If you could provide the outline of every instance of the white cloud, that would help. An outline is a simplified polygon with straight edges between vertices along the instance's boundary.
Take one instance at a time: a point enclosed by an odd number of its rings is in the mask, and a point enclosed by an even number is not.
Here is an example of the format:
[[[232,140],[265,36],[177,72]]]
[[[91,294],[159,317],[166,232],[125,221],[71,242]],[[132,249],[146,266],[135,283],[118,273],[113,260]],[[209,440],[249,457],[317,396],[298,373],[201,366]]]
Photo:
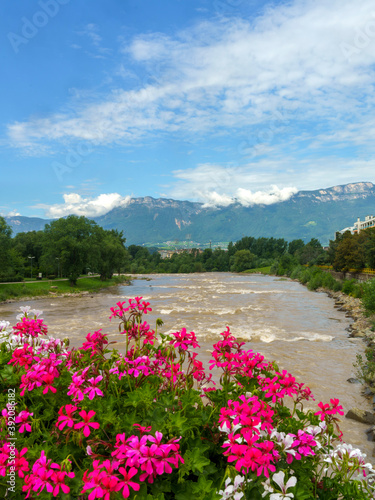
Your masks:
[[[285,201],[291,198],[298,190],[294,187],[288,187],[280,189],[275,185],[268,191],[259,191],[253,192],[247,189],[239,188],[237,192],[237,198],[238,202],[245,206],[250,206],[258,204],[269,205],[280,202]]]
[[[225,207],[230,205],[234,203],[234,199],[231,197],[225,194],[220,194],[215,191],[211,191],[213,192],[206,192],[202,193],[201,198],[205,201],[204,206],[204,207],[208,207],[212,206],[214,207],[221,206]]]
[[[46,217],[53,218],[58,218],[73,214],[78,216],[95,217],[106,214],[111,210],[117,207],[124,207],[128,205],[132,197],[128,196],[124,197],[117,193],[101,194],[96,197],[83,197],[76,193],[63,194],[64,203],[51,205],[39,204],[31,208],[40,208],[45,210]]]
[[[192,199],[203,202],[207,206],[227,206],[236,201],[245,206],[256,204],[270,204],[287,200],[298,190],[305,189],[312,190],[330,187],[336,185],[357,182],[374,181],[375,159],[350,159],[331,156],[327,158],[296,159],[284,154],[274,154],[267,158],[263,158],[245,165],[230,165],[202,164],[194,168],[173,171],[175,182],[169,187],[166,195],[178,199]]]
[[[198,165],[195,169],[179,170],[175,171],[174,175],[177,180],[170,190],[169,195],[178,199],[184,199],[191,197],[204,203],[205,206],[228,206],[236,202],[246,206],[257,204],[268,205],[289,199],[293,194],[297,192],[297,188],[288,184],[280,188],[274,184],[270,189],[270,180],[273,176],[274,167],[269,163],[266,169],[264,162],[245,166],[227,166],[208,164]]]
[[[13,210],[9,212],[6,215],[7,217],[20,216],[22,215],[16,210]]]
[[[44,147],[49,141],[82,140],[94,140],[102,144],[131,141],[156,132],[176,132],[196,135],[215,129],[238,129],[244,127],[264,127],[265,133],[270,132],[281,111],[283,120],[298,135],[300,125],[292,120],[319,122],[331,119],[329,125],[334,132],[337,122],[334,116],[341,117],[343,129],[350,123],[372,116],[375,51],[375,31],[372,27],[375,20],[373,0],[318,0],[314,2],[306,0],[297,0],[265,10],[264,14],[253,20],[225,19],[202,23],[172,36],[158,33],[136,36],[128,47],[123,47],[124,56],[131,59],[128,63],[137,63],[147,75],[141,88],[131,90],[117,89],[100,102],[83,104],[73,115],[70,111],[52,115],[47,118],[15,123],[8,125],[9,138],[13,146],[29,148],[36,143]],[[96,26],[88,24],[83,32],[97,46],[102,42]],[[365,41],[360,45],[358,38],[360,32],[365,33]],[[373,143],[366,137],[366,144]]]
[[[236,202],[246,207],[256,205],[269,205],[285,201],[291,198],[294,194],[298,192],[297,188],[293,187],[287,187],[281,189],[274,185],[269,191],[259,191],[253,192],[248,189],[238,188],[234,196],[232,197],[226,194],[220,194],[215,191],[211,192],[201,192],[201,199],[205,200],[204,207],[226,207]]]

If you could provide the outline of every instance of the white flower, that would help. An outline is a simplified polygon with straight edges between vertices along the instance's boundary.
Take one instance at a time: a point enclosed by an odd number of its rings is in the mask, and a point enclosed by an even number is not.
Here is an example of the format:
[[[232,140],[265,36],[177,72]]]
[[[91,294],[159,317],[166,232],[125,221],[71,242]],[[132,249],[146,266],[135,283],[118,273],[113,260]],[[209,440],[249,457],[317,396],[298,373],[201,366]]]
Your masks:
[[[35,319],[39,318],[43,313],[43,311],[41,310],[33,309],[29,312],[33,314]]]
[[[282,493],[272,493],[270,496],[270,500],[281,500],[287,498],[294,498],[293,493],[287,493],[287,489],[295,486],[297,482],[296,477],[290,477],[285,485],[284,481],[285,475],[283,471],[280,471],[272,476],[273,481],[280,487]]]
[[[273,431],[271,435],[271,439],[274,438],[276,439],[277,443],[281,446],[282,450],[294,457],[296,454],[296,449],[292,447],[295,440],[295,436],[281,432]]]
[[[23,311],[24,315],[26,315],[30,312],[31,308],[30,306],[21,306],[20,309],[22,313]]]
[[[224,421],[219,427],[218,426],[219,430],[225,433],[230,434],[228,433],[232,430],[231,429],[228,425],[226,421]]]
[[[273,493],[275,491],[273,487],[271,486],[270,482],[270,478],[269,478],[264,482],[262,483],[262,487],[263,485],[265,491],[262,493],[262,497],[263,497],[269,494],[267,493]]]
[[[0,321],[0,332],[6,331],[7,329],[8,327],[9,329],[10,323],[7,321]]]
[[[241,486],[245,479],[243,476],[237,475],[234,480],[234,487],[236,491],[240,486]]]
[[[238,491],[242,486],[244,482],[245,478],[243,476],[237,475],[234,480],[234,484],[232,486],[231,482],[231,478],[229,477],[226,479],[225,484],[226,487],[224,491],[222,490],[221,490],[217,493],[222,496],[220,500],[234,499],[232,500],[240,500],[244,495],[243,491]]]

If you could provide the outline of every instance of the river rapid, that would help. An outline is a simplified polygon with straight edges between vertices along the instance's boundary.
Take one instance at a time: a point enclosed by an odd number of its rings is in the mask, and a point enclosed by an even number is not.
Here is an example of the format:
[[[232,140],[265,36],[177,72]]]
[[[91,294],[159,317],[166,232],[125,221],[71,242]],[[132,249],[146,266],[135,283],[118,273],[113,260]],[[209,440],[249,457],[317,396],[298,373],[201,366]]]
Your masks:
[[[334,308],[334,302],[325,293],[313,293],[297,282],[261,275],[239,275],[228,273],[203,273],[196,274],[156,275],[138,276],[131,286],[119,286],[98,294],[79,297],[51,297],[19,303],[0,304],[0,320],[7,320],[14,324],[19,305],[27,305],[45,311],[43,316],[49,328],[49,334],[60,338],[69,337],[72,346],[79,346],[87,333],[100,329],[110,335],[110,340],[119,342],[117,348],[123,347],[123,337],[119,335],[116,322],[109,323],[109,308],[119,301],[136,296],[142,296],[151,303],[153,310],[146,318],[152,327],[159,316],[165,322],[161,330],[165,333],[175,331],[185,327],[189,331],[194,331],[201,346],[200,358],[207,363],[214,343],[219,339],[219,335],[228,325],[233,335],[245,342],[244,348],[260,352],[269,360],[275,360],[281,370],[286,369],[300,381],[309,386],[317,401],[307,403],[314,409],[319,401],[329,402],[330,398],[339,398],[345,413],[353,406],[371,410],[369,403],[361,395],[361,386],[357,384],[348,384],[347,379],[355,376],[353,365],[357,353],[364,353],[364,344],[360,339],[350,338],[346,329],[351,323],[344,313]],[[361,448],[370,458],[375,444],[367,442],[365,431],[368,426],[341,417],[344,440]]]

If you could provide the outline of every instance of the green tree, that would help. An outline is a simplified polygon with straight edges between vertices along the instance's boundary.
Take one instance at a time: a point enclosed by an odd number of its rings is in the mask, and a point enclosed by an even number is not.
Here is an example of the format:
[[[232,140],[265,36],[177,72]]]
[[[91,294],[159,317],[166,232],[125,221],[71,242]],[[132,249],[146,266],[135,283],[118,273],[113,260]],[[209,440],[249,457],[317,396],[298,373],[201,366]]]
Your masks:
[[[101,227],[97,227],[95,237],[97,260],[95,267],[96,271],[100,274],[100,279],[103,280],[110,279],[115,271],[120,273],[122,268],[125,264],[128,255],[124,245],[126,240],[123,236],[123,231],[119,232],[116,230],[105,230]]]
[[[366,265],[370,268],[375,268],[375,228],[369,228],[364,231],[361,231],[358,236],[361,245],[363,249],[365,255]]]
[[[81,216],[70,215],[70,216],[56,220],[45,226],[43,240],[43,255],[40,259],[46,273],[51,274],[55,273],[56,267],[56,259],[60,259],[60,267],[63,274],[69,278],[71,285],[75,285],[79,276],[89,267],[94,270],[99,265],[100,251],[97,238],[97,224],[93,221]]]
[[[294,255],[298,250],[302,250],[304,248],[305,244],[303,240],[301,239],[296,239],[288,243],[288,252],[289,254]]]
[[[33,256],[33,268],[38,269],[40,265],[40,259],[42,255],[43,251],[43,231],[31,231],[27,232],[23,232],[16,234],[12,241],[14,251],[22,257],[25,270],[26,275],[30,266],[29,256]]]
[[[13,244],[11,236],[12,230],[3,217],[0,217],[0,281],[17,281],[23,276],[23,264],[22,259],[18,253],[12,248]]]
[[[316,238],[312,238],[306,245],[295,252],[296,257],[299,259],[300,264],[304,265],[305,264],[320,264],[324,262],[326,257],[325,252],[320,242]]]
[[[250,250],[238,250],[234,255],[233,260],[233,264],[231,270],[235,271],[236,272],[241,272],[247,270],[251,268],[255,257],[256,256],[249,251]]]
[[[333,263],[334,269],[338,271],[343,271],[345,272],[351,269],[359,270],[363,268],[365,264],[365,255],[359,239],[357,235],[352,235],[348,230],[343,236],[338,245],[336,249],[335,256]]]

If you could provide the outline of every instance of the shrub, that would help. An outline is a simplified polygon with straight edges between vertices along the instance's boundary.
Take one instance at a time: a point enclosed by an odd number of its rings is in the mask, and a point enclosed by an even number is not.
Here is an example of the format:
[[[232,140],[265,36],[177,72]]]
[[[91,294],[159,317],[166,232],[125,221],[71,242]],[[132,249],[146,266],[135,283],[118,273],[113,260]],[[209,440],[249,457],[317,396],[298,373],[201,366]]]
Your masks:
[[[341,291],[342,289],[342,283],[340,281],[336,280],[336,282],[333,287],[333,291],[338,292],[336,291]]]
[[[328,272],[323,272],[322,281],[322,286],[330,290],[332,290],[334,289],[337,282],[337,280]]]
[[[303,266],[299,265],[295,267],[294,267],[290,275],[290,278],[293,279],[299,279],[304,268]]]
[[[307,283],[307,286],[309,290],[315,290],[323,285],[323,282],[324,276],[323,276],[325,273],[317,268],[311,268],[310,271],[310,278]]]
[[[362,302],[365,309],[368,314],[372,314],[375,313],[375,279],[372,279],[362,284],[362,291],[363,289],[362,298]]]
[[[341,441],[338,416],[344,414],[338,400],[318,404],[319,411],[303,411],[303,405],[313,397],[309,389],[284,370],[280,372],[276,364],[267,362],[261,354],[243,348],[227,327],[214,347],[209,367],[220,372],[220,384],[215,384],[195,352],[199,347],[195,334],[184,329],[169,335],[160,334],[152,327],[142,318],[151,310],[149,303],[137,297],[111,308],[111,318],[119,321],[119,331],[124,337],[125,353],[110,349],[107,337],[100,330],[88,335],[80,348],[68,350],[68,342],[47,337],[47,327],[39,316],[40,312],[22,308],[24,314],[11,332],[5,322],[1,323],[0,378],[1,429],[0,464],[0,494],[16,499],[53,497],[89,499],[180,500],[195,498],[201,500],[231,499],[274,500],[283,498],[336,500],[373,498],[375,472],[360,451]],[[283,404],[290,397],[292,404]]]
[[[343,283],[342,288],[342,292],[348,295],[352,295],[355,288],[355,286],[357,283],[358,282],[354,279],[349,279],[351,280],[344,280]]]

